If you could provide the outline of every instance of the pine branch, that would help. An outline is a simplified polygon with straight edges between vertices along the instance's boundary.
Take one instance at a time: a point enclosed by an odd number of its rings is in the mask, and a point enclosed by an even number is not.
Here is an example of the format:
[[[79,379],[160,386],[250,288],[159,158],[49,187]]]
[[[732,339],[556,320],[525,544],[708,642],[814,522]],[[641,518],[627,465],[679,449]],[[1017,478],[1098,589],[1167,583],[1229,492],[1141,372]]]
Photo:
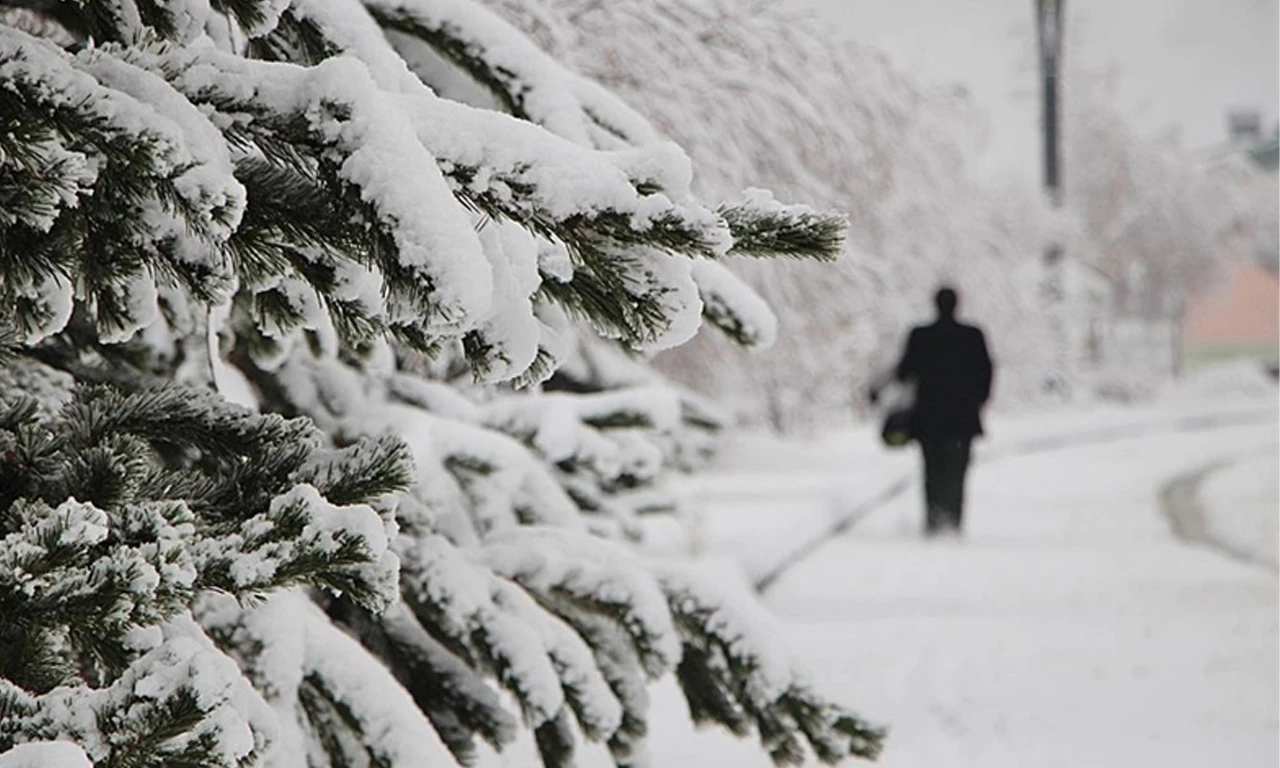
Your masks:
[[[695,722],[718,724],[743,737],[754,729],[776,765],[801,765],[805,759],[804,743],[808,743],[822,762],[833,764],[849,756],[874,759],[881,750],[886,731],[818,695],[789,669],[756,643],[753,634],[762,630],[753,627],[746,611],[727,606],[724,596],[715,596],[684,575],[668,572],[661,579],[683,640],[683,650],[677,676]]]
[[[701,257],[715,257],[728,246],[727,231],[714,215],[693,205],[675,204],[663,195],[664,185],[658,180],[621,166],[609,155],[579,148],[527,126],[434,98],[424,91],[400,99],[424,146],[434,154],[458,201],[499,221],[513,221],[534,234],[565,243],[580,265],[572,282],[560,285],[551,295],[632,343],[643,344],[660,336],[667,327],[666,312],[658,299],[636,290],[636,275],[643,273],[646,258],[664,258],[662,251]],[[488,158],[424,126],[455,123],[472,127],[478,136],[499,137],[518,132],[530,147],[527,157],[506,153]],[[565,179],[597,179],[602,188],[613,187],[612,197],[631,197],[624,206],[564,210],[563,200],[582,195],[583,190],[566,188]],[[388,273],[387,284],[393,289],[403,281]],[[337,51],[342,45],[331,39],[327,45]],[[388,261],[383,260],[377,265],[386,272]],[[324,34],[316,24],[309,28]]]
[[[841,215],[816,211],[805,206],[783,206],[768,200],[766,204],[750,199],[744,202],[721,206],[718,211],[733,235],[731,254],[765,258],[784,257],[832,262],[841,255],[848,221]]]
[[[506,712],[496,694],[464,660],[453,654],[427,632],[403,603],[397,603],[376,620],[359,611],[344,609],[337,613],[338,618],[358,635],[363,645],[379,656],[390,668],[426,715],[459,762],[469,766],[477,754],[474,738],[478,736],[495,748],[501,750],[516,738],[517,721]]]
[[[326,499],[337,504],[367,503],[380,496],[409,488],[413,481],[413,462],[407,446],[399,438],[384,436],[379,438],[363,440],[349,447],[332,452],[320,451],[313,452],[307,463],[297,469],[291,479],[295,482],[309,484],[317,488]]]
[[[49,322],[21,316],[22,300],[37,287],[61,279],[69,289],[72,276],[96,311],[103,333],[130,335],[147,307],[136,305],[136,283],[163,275],[174,277],[201,300],[225,294],[228,277],[217,258],[195,253],[237,216],[235,191],[217,185],[231,179],[202,173],[211,169],[154,109],[95,80],[81,69],[128,82],[127,65],[99,52],[74,61],[46,43],[3,27],[0,31],[0,111],[19,128],[17,142],[28,147],[13,154],[20,162],[6,168],[22,177],[58,173],[57,187],[41,194],[39,184],[17,186],[30,189],[27,204],[9,208],[9,217],[0,217],[0,269],[16,278],[0,286],[0,297],[15,300],[20,311],[16,326],[40,330]]]
[[[108,688],[62,687],[36,697],[0,679],[0,710],[6,727],[0,731],[0,753],[12,748],[16,742],[77,741],[90,747],[99,764],[132,766],[197,765],[213,768],[235,768],[255,758],[252,747],[244,749],[237,730],[248,725],[227,702],[225,679],[218,679],[225,668],[216,666],[190,643],[176,642],[161,647],[141,658],[118,682]],[[141,683],[147,693],[136,694],[133,687]]]

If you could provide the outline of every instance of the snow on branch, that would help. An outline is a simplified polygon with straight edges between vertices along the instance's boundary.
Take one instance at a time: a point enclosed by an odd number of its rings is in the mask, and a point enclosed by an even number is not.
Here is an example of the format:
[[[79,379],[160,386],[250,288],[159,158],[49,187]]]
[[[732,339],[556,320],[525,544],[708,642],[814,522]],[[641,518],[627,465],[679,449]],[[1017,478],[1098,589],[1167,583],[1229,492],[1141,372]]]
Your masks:
[[[111,764],[296,765],[303,761],[401,766],[471,760],[482,741],[502,750],[527,726],[545,766],[571,765],[578,738],[604,742],[620,765],[641,761],[649,711],[645,683],[672,671],[713,684],[687,690],[698,713],[704,688],[726,696],[781,760],[804,738],[823,759],[869,748],[861,722],[813,694],[718,595],[668,577],[602,534],[624,533],[642,511],[671,507],[663,473],[686,460],[683,433],[719,428],[708,408],[621,363],[568,372],[554,383],[574,391],[533,398],[468,389],[464,379],[529,384],[576,365],[574,319],[631,349],[658,350],[689,339],[705,315],[748,345],[768,342],[773,317],[715,260],[734,252],[818,258],[839,245],[840,221],[760,196],[715,210],[694,198],[688,156],[597,85],[566,71],[503,22],[464,0],[86,0],[73,34],[94,42],[75,55],[0,27],[0,192],[12,204],[0,212],[0,357],[55,364],[86,385],[41,404],[0,389],[0,615],[24,617],[0,626],[0,677],[0,762],[41,758]],[[496,91],[511,115],[439,98],[404,53],[414,46],[432,48]],[[151,387],[157,379],[222,384],[235,372],[243,398],[269,415],[228,405],[212,389]],[[72,739],[80,750],[52,754],[49,740]],[[503,711],[509,694],[522,718]]]
[[[496,219],[514,222],[534,234],[565,243],[576,264],[571,279],[548,290],[561,301],[634,344],[660,349],[688,338],[702,308],[681,254],[710,258],[724,253],[732,243],[720,217],[687,197],[688,164],[682,153],[670,145],[611,153],[578,147],[526,122],[436,98],[423,88],[411,93],[379,93],[360,66],[341,58],[326,59],[312,71],[247,61],[210,52],[168,53],[152,63],[194,101],[216,110],[215,119],[233,141],[248,142],[267,153],[286,135],[311,145],[321,172],[330,167],[339,200],[356,194],[369,205],[378,228],[370,248],[394,301],[388,312],[392,323],[411,324],[423,316],[424,343],[444,332],[457,335],[487,321],[493,301],[493,266],[474,255],[482,251],[467,215],[457,202]],[[512,352],[501,369],[481,371],[496,378],[518,375],[527,355]],[[455,199],[441,202],[439,185],[430,194],[418,188],[439,171]],[[492,344],[478,337],[472,347],[480,358],[491,358]],[[427,172],[407,181],[396,176],[422,163]],[[234,81],[235,88],[212,84],[208,67],[221,68],[216,82]],[[314,91],[323,106],[315,110],[304,94]],[[416,139],[394,127],[403,123]],[[426,222],[458,222],[452,228]]]
[[[777,334],[777,319],[769,305],[740,278],[718,262],[704,261],[695,264],[693,275],[703,301],[703,314],[705,319],[744,347],[766,349],[773,345]]]
[[[450,751],[462,764],[470,764],[476,757],[476,736],[500,751],[516,739],[517,719],[504,709],[497,693],[480,673],[429,633],[403,601],[394,605],[380,616],[342,615],[340,620],[355,631],[363,644],[380,651],[384,660],[427,717]]]
[[[153,762],[206,765],[215,768],[235,768],[256,757],[257,742],[253,731],[234,695],[240,676],[232,660],[187,638],[170,639],[139,658],[110,686],[96,689],[80,685],[59,687],[35,696],[0,678],[0,710],[6,714],[6,727],[0,737],[0,753],[16,742],[66,740],[80,745],[93,763],[126,765]]]
[[[175,278],[196,297],[210,302],[226,296],[230,285],[229,266],[216,249],[238,225],[245,203],[244,189],[233,176],[225,149],[204,117],[161,80],[91,49],[75,59],[45,42],[6,27],[0,29],[0,105],[6,130],[0,132],[0,156],[16,187],[25,190],[0,217],[0,264],[5,268],[5,311],[30,342],[61,330],[71,312],[70,276],[92,275],[81,288],[98,318],[98,335],[107,342],[124,341],[156,317],[155,283],[161,276]]]
[[[417,620],[457,655],[488,671],[517,698],[527,723],[542,733],[539,742],[556,734],[558,721],[570,711],[584,735],[591,740],[609,739],[622,723],[622,707],[596,664],[590,647],[571,627],[544,609],[522,588],[495,575],[480,563],[468,563],[463,554],[438,537],[427,537],[403,550],[406,576],[406,598]],[[572,752],[572,737],[556,737],[557,754],[562,755],[547,764],[561,764],[564,752]]]
[[[564,68],[512,26],[479,4],[465,0],[364,0],[366,5],[382,27],[425,42],[492,92],[511,115],[536,123],[579,145],[610,148],[650,144],[659,138],[648,122],[600,86]]]
[[[754,729],[776,765],[800,765],[806,760],[805,743],[823,763],[836,764],[850,755],[872,759],[879,754],[885,735],[884,729],[871,724],[815,692],[811,685],[795,671],[790,653],[781,644],[767,614],[746,595],[739,595],[701,575],[666,567],[659,576],[682,639],[683,652],[676,675],[696,723],[716,723],[743,737]]]
[[[147,65],[166,73],[173,84],[195,103],[215,110],[214,119],[232,141],[277,145],[282,140],[308,147],[321,167],[321,178],[333,184],[338,197],[351,196],[370,206],[379,246],[369,256],[383,274],[389,294],[387,314],[391,321],[418,324],[427,335],[466,328],[490,308],[493,278],[468,214],[450,191],[433,156],[418,141],[414,128],[372,80],[366,67],[355,59],[335,56],[311,68],[254,61],[208,49],[168,49],[148,58]]]
[[[620,547],[585,534],[544,527],[525,527],[489,537],[484,544],[483,559],[496,572],[519,583],[535,594],[555,595],[619,621],[627,633],[647,672],[655,677],[674,666],[679,657],[679,647],[667,606],[651,575],[635,557]]]
[[[661,320],[672,304],[642,293],[635,311],[627,312],[636,274],[652,274],[653,259],[639,259],[607,244],[645,244],[706,257],[728,252],[748,255],[832,259],[841,251],[844,219],[800,206],[780,206],[758,190],[741,203],[723,207],[715,214],[729,233],[712,235],[705,213],[689,229],[686,212],[639,219],[629,201],[638,191],[659,201],[687,196],[689,172],[683,153],[657,142],[648,131],[643,148],[612,153],[607,163],[592,162],[579,148],[576,154],[544,135],[514,122],[502,129],[520,137],[518,142],[492,140],[489,122],[497,131],[500,121],[488,111],[411,96],[412,108],[429,124],[432,110],[445,110],[448,125],[467,120],[469,147],[444,147],[433,141],[440,131],[420,137],[441,160],[461,199],[492,216],[513,220],[541,235],[564,242],[584,274],[545,286],[548,294],[596,322],[604,333],[643,342],[646,348],[660,349],[687,338],[688,332]],[[557,64],[503,22],[469,2],[419,4],[366,4],[388,29],[401,30],[411,17],[417,30],[449,51],[469,51],[464,57],[492,74],[522,71],[522,82],[538,83],[538,93],[564,93],[563,81],[580,79]],[[738,341],[760,342],[759,311],[744,317],[752,290],[740,283],[732,293],[703,291],[702,301],[716,301],[715,310],[705,315]],[[539,164],[477,155],[477,148],[528,146],[527,155],[543,158]],[[363,52],[376,46],[368,34],[356,35],[354,19],[344,27],[336,47]],[[596,200],[616,200],[600,210],[565,209],[556,202],[589,194]],[[510,110],[580,144],[586,144],[575,130],[562,130],[519,107]],[[615,165],[626,170],[630,180],[612,190],[597,187],[609,178]],[[382,86],[402,91],[403,71],[386,66]],[[474,352],[482,358],[493,351],[489,344],[473,343]],[[555,108],[556,114],[575,114],[571,103]],[[688,280],[681,275],[672,285],[678,295]],[[506,64],[486,64],[485,55],[496,55]],[[686,299],[677,306],[682,309],[702,306]],[[586,178],[597,180],[596,187],[582,185]],[[670,292],[664,279],[656,292]],[[337,27],[322,21],[317,23],[322,30]],[[566,158],[547,166],[547,158]],[[632,230],[645,230],[641,239]]]
[[[365,0],[366,5],[384,28],[419,37],[495,92],[510,114],[535,123],[579,145],[593,146],[580,126],[594,122],[601,111],[584,97],[583,91],[607,101],[609,114],[625,115],[631,130],[617,133],[625,139],[625,146],[649,148],[661,140],[644,120],[598,86],[563,67],[507,23],[470,0]],[[841,216],[818,212],[803,206],[781,206],[760,190],[751,190],[746,201],[718,209],[734,237],[731,252],[756,256],[784,256],[830,260],[839,256],[846,224]],[[662,185],[667,174],[656,174],[649,180],[637,179],[643,188],[648,183]]]
[[[304,636],[303,675],[298,695],[302,708],[312,720],[325,725],[332,732],[346,731],[346,735],[322,742],[333,760],[342,764],[349,760],[366,761],[373,765],[402,766],[450,764],[451,755],[428,719],[386,667],[373,657],[354,639],[330,622],[321,610],[300,594],[283,597],[297,602],[297,610],[304,622],[300,628]]]
[[[588,527],[596,533],[613,537],[620,535],[639,538],[638,514],[643,511],[670,510],[677,506],[673,497],[660,483],[660,473],[669,464],[663,448],[682,426],[680,397],[670,389],[654,386],[630,388],[601,393],[572,395],[558,393],[498,399],[484,407],[483,423],[517,439],[534,451],[552,470],[588,520]]]
[[[460,67],[495,94],[508,113],[536,123],[576,143],[595,146],[652,145],[659,139],[649,124],[593,82],[567,70],[503,20],[468,0],[425,2],[421,0],[366,0],[366,4],[382,26],[400,35],[394,38],[403,48],[409,40],[420,41]],[[743,202],[719,207],[717,212],[733,236],[732,253],[757,257],[783,256],[828,261],[839,256],[846,226],[843,216],[815,211],[803,206],[781,206],[756,189]],[[772,326],[762,300],[744,282],[731,280],[723,269],[717,277],[698,263],[694,268],[706,276],[698,280],[705,318],[740,344],[764,347],[771,345]],[[575,307],[588,315],[601,314],[590,298],[608,288],[583,279]],[[632,128],[605,132],[609,140],[601,143],[593,132],[585,136],[582,126],[599,129],[601,114],[615,115]],[[626,334],[631,327],[647,325],[647,318],[641,312],[633,317],[612,317],[603,331]]]
[[[5,398],[0,413],[0,612],[16,619],[0,628],[0,657],[20,662],[3,673],[5,711],[23,712],[24,726],[0,733],[0,751],[13,744],[4,739],[67,736],[84,745],[93,760],[134,764],[145,756],[204,765],[237,766],[261,745],[252,728],[235,723],[247,710],[225,700],[238,677],[219,654],[170,636],[157,646],[159,629],[179,617],[204,589],[249,599],[294,583],[327,586],[372,611],[385,607],[397,594],[398,561],[388,544],[394,525],[367,504],[400,485],[407,475],[405,450],[384,442],[311,460],[319,435],[309,422],[256,414],[228,405],[210,392],[177,387],[124,394],[105,386],[79,388],[57,414],[42,413],[31,398]],[[325,499],[316,488],[290,479],[300,471],[336,491],[344,506]]]

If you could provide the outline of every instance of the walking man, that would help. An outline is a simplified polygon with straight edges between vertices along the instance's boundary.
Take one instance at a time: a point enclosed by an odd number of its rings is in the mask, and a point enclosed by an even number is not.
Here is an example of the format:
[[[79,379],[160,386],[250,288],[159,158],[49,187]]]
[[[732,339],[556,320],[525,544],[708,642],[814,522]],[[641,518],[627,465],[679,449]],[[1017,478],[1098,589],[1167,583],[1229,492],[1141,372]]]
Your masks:
[[[982,331],[976,327],[958,322],[956,316],[958,297],[955,289],[944,287],[937,291],[934,299],[938,318],[931,324],[912,329],[903,355],[894,372],[895,379],[915,384],[915,400],[910,419],[912,436],[920,443],[923,455],[927,534],[959,533],[962,526],[965,481],[973,438],[983,433],[980,411],[990,396],[993,368]]]

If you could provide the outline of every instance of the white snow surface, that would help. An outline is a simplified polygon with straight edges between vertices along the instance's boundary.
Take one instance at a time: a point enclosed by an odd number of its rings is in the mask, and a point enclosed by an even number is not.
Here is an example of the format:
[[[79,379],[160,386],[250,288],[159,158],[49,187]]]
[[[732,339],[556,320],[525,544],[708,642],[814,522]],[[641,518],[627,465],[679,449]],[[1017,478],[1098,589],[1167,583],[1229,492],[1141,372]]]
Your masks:
[[[800,544],[904,476],[911,489],[825,544],[776,583],[764,598],[779,625],[778,652],[788,651],[818,690],[891,729],[880,765],[898,768],[929,766],[992,768],[1108,766],[1276,766],[1278,759],[1278,589],[1275,571],[1175,537],[1158,501],[1164,483],[1225,455],[1245,457],[1238,472],[1274,471],[1277,418],[1275,393],[1245,398],[1193,398],[1178,395],[1144,408],[1096,407],[992,418],[970,479],[965,539],[922,541],[916,451],[884,451],[870,426],[788,441],[748,435],[730,442],[716,469],[693,478],[684,490],[703,510],[692,540],[703,571],[719,572],[722,584],[759,577]],[[739,740],[720,730],[692,728],[679,688],[668,676],[651,691],[649,756],[651,765],[771,766],[755,739]],[[481,766],[520,766],[535,758],[528,736],[504,755],[485,754]],[[596,745],[582,746],[578,765],[607,767],[608,755]],[[1249,507],[1274,519],[1279,501],[1273,496]],[[1256,496],[1254,486],[1232,484],[1232,497]],[[1208,418],[1224,419],[1218,426],[1186,431]],[[1077,443],[1049,446],[1048,439],[1073,435]],[[1207,484],[1203,499],[1218,498]]]
[[[869,428],[792,443],[758,439],[730,451],[719,469],[690,488],[705,508],[698,543],[706,558],[731,573],[759,576],[796,545],[906,473],[913,489],[880,508],[844,535],[834,536],[766,593],[766,602],[781,620],[787,641],[824,691],[892,729],[880,766],[1275,766],[1280,723],[1277,707],[1277,581],[1275,571],[1175,537],[1158,504],[1162,484],[1223,454],[1251,457],[1211,479],[1205,491],[1213,524],[1274,528],[1277,415],[1274,396],[1196,406],[1184,399],[1143,409],[1091,409],[994,420],[970,480],[965,539],[927,542],[919,537],[920,506],[915,451],[883,452]],[[755,743],[688,727],[683,702],[672,684],[656,690],[651,747],[654,765],[768,765]],[[1252,421],[1198,431],[1173,431],[1170,426],[1191,416],[1253,414]],[[1001,451],[1063,433],[1089,437],[1093,442],[1000,457]],[[1220,502],[1246,499],[1259,518],[1246,523],[1246,507],[1237,504],[1233,523],[1219,518]]]

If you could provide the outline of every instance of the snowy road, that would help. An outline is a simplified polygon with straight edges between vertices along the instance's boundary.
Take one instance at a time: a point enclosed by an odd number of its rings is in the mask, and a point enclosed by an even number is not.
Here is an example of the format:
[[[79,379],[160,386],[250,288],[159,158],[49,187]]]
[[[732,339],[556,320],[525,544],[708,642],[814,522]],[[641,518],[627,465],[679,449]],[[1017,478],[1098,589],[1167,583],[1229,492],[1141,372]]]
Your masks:
[[[1277,581],[1275,572],[1175,538],[1159,505],[1159,489],[1170,479],[1225,457],[1276,454],[1275,416],[1256,425],[1181,434],[1165,434],[1004,459],[979,468],[972,477],[967,539],[962,543],[918,540],[918,492],[909,493],[880,508],[849,533],[826,544],[775,584],[766,601],[783,620],[788,641],[829,691],[892,726],[882,765],[924,767],[1195,766],[1271,767],[1277,765]],[[819,526],[849,482],[862,482],[833,462],[865,450],[845,445],[846,457],[828,447],[815,449],[826,463],[796,459],[796,494],[786,506],[760,493],[771,482],[753,471],[727,479],[709,497],[707,535],[711,550],[757,571],[798,528]],[[713,732],[688,733],[675,713],[655,721],[655,765],[768,765],[764,757]],[[861,460],[883,462],[868,474],[882,483],[911,464],[866,453]],[[673,691],[660,689],[654,697],[660,708],[679,708]],[[786,474],[786,457],[773,457],[773,471]]]

